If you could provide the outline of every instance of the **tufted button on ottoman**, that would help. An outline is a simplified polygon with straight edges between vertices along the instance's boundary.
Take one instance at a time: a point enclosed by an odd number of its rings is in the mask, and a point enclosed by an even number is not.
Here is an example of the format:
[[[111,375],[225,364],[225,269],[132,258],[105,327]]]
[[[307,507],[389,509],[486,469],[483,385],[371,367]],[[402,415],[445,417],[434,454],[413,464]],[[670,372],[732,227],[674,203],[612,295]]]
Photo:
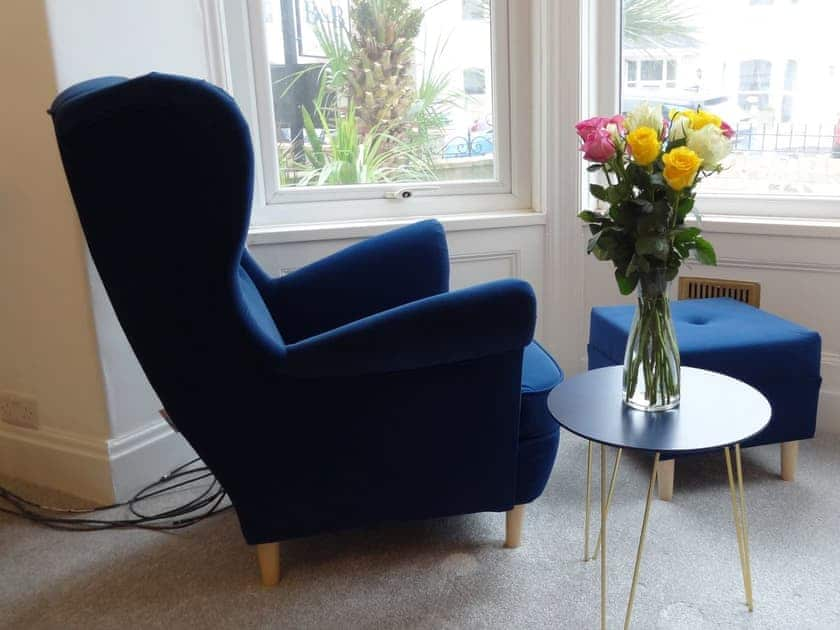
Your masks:
[[[682,365],[719,372],[746,382],[762,392],[770,402],[773,410],[771,421],[765,429],[743,445],[749,446],[782,443],[782,478],[792,480],[795,473],[798,440],[812,438],[815,432],[820,381],[821,338],[818,333],[759,309],[729,298],[674,301],[671,306],[680,352]],[[589,369],[623,364],[625,347],[634,312],[633,306],[608,306],[592,308],[588,349]],[[673,482],[672,467],[665,466],[660,485],[660,498],[670,499]]]

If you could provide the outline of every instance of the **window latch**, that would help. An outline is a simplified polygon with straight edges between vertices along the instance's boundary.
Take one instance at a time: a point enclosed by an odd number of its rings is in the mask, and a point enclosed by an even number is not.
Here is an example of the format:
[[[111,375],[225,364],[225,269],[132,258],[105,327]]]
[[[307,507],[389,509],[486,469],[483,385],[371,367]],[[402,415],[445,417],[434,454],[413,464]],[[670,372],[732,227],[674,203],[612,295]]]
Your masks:
[[[415,192],[422,191],[440,190],[440,186],[428,185],[422,185],[420,186],[414,186],[402,188],[395,190],[386,191],[384,194],[385,199],[404,200],[412,198]]]

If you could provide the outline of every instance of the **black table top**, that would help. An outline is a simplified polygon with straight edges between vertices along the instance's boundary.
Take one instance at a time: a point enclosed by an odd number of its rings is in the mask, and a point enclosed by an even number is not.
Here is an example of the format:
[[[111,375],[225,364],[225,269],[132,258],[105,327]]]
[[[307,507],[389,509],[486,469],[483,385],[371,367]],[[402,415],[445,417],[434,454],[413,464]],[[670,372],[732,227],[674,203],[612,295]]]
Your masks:
[[[711,371],[685,367],[681,368],[681,403],[676,409],[660,412],[644,412],[627,407],[622,400],[622,366],[614,366],[589,371],[568,379],[553,389],[548,398],[548,408],[560,425],[583,438],[611,446],[648,451],[673,452],[692,452],[719,448],[741,442],[761,431],[769,422],[771,415],[770,403],[758,390],[736,379]]]

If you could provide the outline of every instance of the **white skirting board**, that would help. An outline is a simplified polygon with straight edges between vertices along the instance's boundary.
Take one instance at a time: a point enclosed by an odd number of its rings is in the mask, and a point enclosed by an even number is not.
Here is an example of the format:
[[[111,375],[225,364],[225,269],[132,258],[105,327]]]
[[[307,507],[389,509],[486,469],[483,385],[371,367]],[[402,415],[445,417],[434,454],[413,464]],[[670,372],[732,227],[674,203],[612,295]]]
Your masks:
[[[172,469],[196,456],[192,448],[162,420],[154,420],[133,433],[110,439],[75,435],[46,428],[36,430],[26,429],[4,424],[0,425],[0,474],[103,504],[126,500],[142,487],[156,480]]]
[[[823,388],[821,391],[818,411],[817,432],[819,433],[823,432],[835,434],[840,434],[840,391],[827,390]]]

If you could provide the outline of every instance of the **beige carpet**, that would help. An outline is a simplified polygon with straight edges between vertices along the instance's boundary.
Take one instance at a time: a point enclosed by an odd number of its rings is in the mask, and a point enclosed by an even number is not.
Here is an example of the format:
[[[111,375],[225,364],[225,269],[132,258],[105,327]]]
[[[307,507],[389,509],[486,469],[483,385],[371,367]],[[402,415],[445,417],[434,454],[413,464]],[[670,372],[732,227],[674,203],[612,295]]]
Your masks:
[[[502,549],[504,515],[482,514],[320,536],[284,544],[282,585],[269,590],[259,586],[254,551],[244,545],[233,512],[176,534],[130,531],[80,534],[53,531],[0,515],[0,628],[598,628],[598,564],[581,562],[585,442],[564,433],[555,470],[544,495],[527,510],[523,548],[514,551]],[[634,628],[750,628],[815,629],[840,628],[840,438],[824,437],[802,445],[798,482],[786,484],[778,479],[778,446],[747,450],[745,460],[756,610],[746,612],[722,455],[678,461],[675,501],[654,503],[634,618]],[[625,458],[610,522],[607,554],[610,560],[609,628],[621,627],[641,518],[650,459],[632,455]],[[38,498],[61,499],[40,492]]]

